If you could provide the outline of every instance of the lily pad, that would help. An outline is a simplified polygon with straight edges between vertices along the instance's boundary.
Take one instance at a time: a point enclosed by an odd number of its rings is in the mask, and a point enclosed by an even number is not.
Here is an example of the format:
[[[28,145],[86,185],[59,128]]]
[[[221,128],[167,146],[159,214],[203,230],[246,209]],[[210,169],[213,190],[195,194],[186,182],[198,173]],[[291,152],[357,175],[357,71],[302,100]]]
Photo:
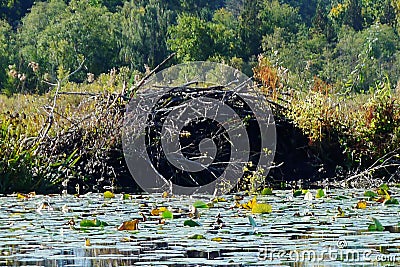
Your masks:
[[[199,226],[201,226],[201,224],[195,221],[190,219],[191,220],[185,220],[184,222],[184,226],[194,227]]]
[[[394,198],[389,198],[391,199],[387,199],[384,203],[386,205],[398,205],[399,203],[399,201],[398,200]]]
[[[261,195],[272,195],[273,194],[272,189],[273,188],[265,188],[261,191]]]
[[[374,218],[372,218],[372,219],[374,223],[369,225],[368,230],[369,231],[384,231],[384,227],[383,226],[378,219]]]
[[[171,211],[167,210],[166,210],[164,211],[163,211],[161,216],[162,216],[163,219],[173,219],[173,213]]]
[[[255,203],[252,208],[252,213],[271,213],[272,211],[272,206],[268,204],[264,203]]]
[[[205,237],[203,235],[199,234],[195,234],[191,236],[187,239],[205,239]]]
[[[110,225],[106,222],[96,219],[93,220],[85,219],[81,221],[80,224],[81,227],[98,227],[107,226]]]
[[[323,189],[318,189],[316,193],[316,197],[315,195],[316,198],[321,198],[325,196],[325,193]]]
[[[193,203],[193,207],[198,208],[209,208],[209,207],[205,202],[198,200]]]
[[[114,198],[115,197],[114,193],[111,192],[111,191],[108,191],[104,192],[104,198]]]
[[[378,196],[378,194],[372,191],[368,190],[364,192],[364,196],[366,197],[373,198]]]

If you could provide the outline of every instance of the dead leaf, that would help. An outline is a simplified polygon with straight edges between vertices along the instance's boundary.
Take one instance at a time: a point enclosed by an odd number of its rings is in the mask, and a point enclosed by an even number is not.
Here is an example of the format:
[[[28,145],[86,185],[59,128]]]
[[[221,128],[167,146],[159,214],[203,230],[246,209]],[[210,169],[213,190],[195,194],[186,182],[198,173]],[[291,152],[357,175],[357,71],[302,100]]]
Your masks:
[[[159,216],[161,214],[163,214],[161,213],[167,210],[167,208],[165,207],[162,207],[158,208],[151,210],[151,215],[155,216]]]
[[[124,222],[117,228],[119,231],[124,230],[136,230],[140,229],[138,227],[139,221],[140,220],[136,219],[131,221],[126,221]]]

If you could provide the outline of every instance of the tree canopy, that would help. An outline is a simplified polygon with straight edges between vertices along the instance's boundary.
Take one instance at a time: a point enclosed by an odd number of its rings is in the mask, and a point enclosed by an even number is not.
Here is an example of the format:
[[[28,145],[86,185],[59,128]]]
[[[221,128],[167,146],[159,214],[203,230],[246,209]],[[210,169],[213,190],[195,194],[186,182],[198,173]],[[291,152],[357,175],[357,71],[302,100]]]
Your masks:
[[[154,67],[172,52],[177,52],[176,62],[199,60],[219,61],[238,67],[250,75],[260,53],[276,67],[286,69],[290,78],[289,85],[302,88],[307,87],[308,80],[318,77],[339,90],[362,91],[387,78],[395,86],[399,75],[399,41],[400,4],[394,0],[375,1],[369,0],[315,0],[311,1],[245,0],[194,1],[190,0],[132,0],[128,1],[114,0],[56,0],[38,1],[0,0],[0,89],[18,91],[15,86],[9,74],[10,65],[17,73],[26,75],[23,90],[34,92],[44,90],[43,84],[37,81],[45,79],[55,79],[60,75],[73,71],[84,60],[83,69],[71,79],[83,82],[88,73],[98,75],[127,65],[132,73]],[[37,63],[35,71],[27,65]]]

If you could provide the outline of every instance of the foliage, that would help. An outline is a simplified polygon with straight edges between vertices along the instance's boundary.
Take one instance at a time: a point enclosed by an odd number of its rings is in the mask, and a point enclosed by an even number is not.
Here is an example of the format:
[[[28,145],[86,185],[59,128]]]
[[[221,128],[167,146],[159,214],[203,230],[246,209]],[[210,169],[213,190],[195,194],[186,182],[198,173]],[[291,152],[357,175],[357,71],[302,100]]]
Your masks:
[[[170,49],[177,52],[177,58],[186,61],[194,61],[205,60],[209,58],[212,54],[214,42],[210,33],[210,26],[206,21],[194,16],[190,15],[180,15],[177,21],[177,25],[169,28],[169,36],[168,42]]]
[[[85,1],[73,0],[67,5],[62,0],[53,0],[47,3],[45,2],[40,2],[33,6],[31,11],[22,21],[23,24],[18,33],[18,39],[22,47],[21,52],[21,56],[24,63],[23,67],[26,68],[29,62],[36,62],[39,66],[38,70],[34,73],[32,79],[40,80],[47,79],[54,81],[58,76],[60,69],[69,72],[74,70],[79,66],[81,61],[85,59],[85,69],[86,71],[97,75],[110,69],[115,65],[115,28],[111,14],[103,7],[91,6],[93,5],[86,6]],[[74,77],[82,82],[86,76],[86,72]],[[41,19],[45,14],[46,20]],[[38,87],[42,84],[35,83]]]
[[[8,85],[7,84],[7,75],[8,65],[11,60],[12,53],[11,52],[12,39],[14,37],[10,26],[6,21],[0,20],[0,90]]]
[[[129,64],[132,69],[145,70],[145,65],[153,68],[166,57],[168,53],[166,41],[167,27],[171,22],[172,18],[172,12],[167,10],[167,6],[164,2],[149,0],[151,1],[135,1],[125,2],[120,14],[121,32],[121,37],[119,41],[120,51],[120,57],[123,63]]]

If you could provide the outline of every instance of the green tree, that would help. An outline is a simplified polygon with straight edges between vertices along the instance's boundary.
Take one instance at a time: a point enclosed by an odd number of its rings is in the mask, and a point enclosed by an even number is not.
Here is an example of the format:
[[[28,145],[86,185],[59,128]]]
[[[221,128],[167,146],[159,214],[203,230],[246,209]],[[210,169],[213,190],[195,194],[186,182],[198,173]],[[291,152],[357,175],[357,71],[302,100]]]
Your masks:
[[[214,11],[224,6],[224,1],[222,0],[216,0],[212,1],[206,0],[180,0],[180,5],[181,11],[185,13],[194,15],[198,17],[206,20],[210,20],[212,18]]]
[[[399,39],[391,27],[387,25],[377,24],[356,33],[352,28],[343,28],[337,45],[331,59],[331,63],[324,66],[324,75],[329,73],[331,81],[337,81],[339,86],[343,86],[353,91],[365,91],[374,86],[376,82],[383,81],[387,76],[394,85],[398,79],[399,69],[396,63],[398,60],[398,56],[396,52],[399,48]]]
[[[314,0],[285,0],[281,2],[288,4],[293,7],[297,9],[300,16],[301,16],[302,20],[306,25],[311,26],[312,22],[313,19],[316,13],[317,6],[320,1]]]
[[[145,65],[153,67],[162,61],[166,57],[168,52],[166,43],[167,29],[172,17],[172,12],[166,8],[166,4],[155,0],[147,1],[134,1],[126,2],[122,9],[120,19],[121,23],[121,37],[119,41],[120,51],[120,57],[124,64],[128,64],[133,68],[143,71]]]
[[[0,0],[0,19],[6,19],[12,26],[16,27],[20,19],[25,16],[25,15],[30,7],[32,7],[34,0]]]
[[[362,0],[348,0],[347,7],[344,17],[343,23],[351,27],[355,30],[358,31],[362,30],[363,26],[362,6],[361,1]]]
[[[11,44],[13,37],[13,33],[11,28],[9,24],[5,21],[4,20],[0,20],[0,91],[6,86],[7,76],[8,66],[11,62]]]
[[[247,60],[252,56],[257,55],[261,52],[261,42],[262,38],[261,29],[261,22],[258,15],[260,10],[261,0],[243,0],[243,8],[239,16],[239,31],[241,50],[241,54],[244,59]]]
[[[182,14],[178,18],[177,25],[169,27],[169,36],[167,42],[171,50],[177,52],[177,58],[182,61],[187,61],[206,60],[213,54],[214,42],[210,32],[210,24],[203,20],[195,16]]]
[[[31,12],[22,20],[23,24],[18,34],[21,48],[20,49],[24,67],[30,62],[39,63],[39,71],[34,74],[39,76],[49,73],[54,79],[59,69],[66,71],[72,71],[78,67],[80,63],[79,60],[85,59],[85,71],[97,74],[107,71],[115,65],[115,55],[117,54],[114,30],[114,23],[111,13],[103,6],[88,5],[86,0],[72,0],[68,6],[62,0],[51,0],[48,2],[39,2],[33,6]],[[75,78],[82,81],[86,75],[82,73]]]
[[[238,27],[238,23],[231,12],[223,8],[215,11],[212,22],[210,24],[210,28],[212,35],[214,46],[214,50],[213,52],[214,56],[225,58],[226,60],[230,60],[230,58],[240,56],[240,48],[238,42],[237,43],[238,37],[236,31]]]
[[[319,1],[318,1],[316,10],[314,18],[312,20],[312,30],[313,30],[317,33],[325,35],[325,36],[329,42],[333,42],[336,38],[336,33],[332,24],[332,22],[328,17],[327,5],[326,0],[321,0]]]
[[[270,1],[265,1],[261,6],[258,16],[261,22],[261,35],[269,34],[273,33],[275,28],[280,28],[284,29],[289,34],[295,34],[298,32],[301,19],[298,13],[298,9],[294,8],[287,4],[282,4],[277,0]]]

